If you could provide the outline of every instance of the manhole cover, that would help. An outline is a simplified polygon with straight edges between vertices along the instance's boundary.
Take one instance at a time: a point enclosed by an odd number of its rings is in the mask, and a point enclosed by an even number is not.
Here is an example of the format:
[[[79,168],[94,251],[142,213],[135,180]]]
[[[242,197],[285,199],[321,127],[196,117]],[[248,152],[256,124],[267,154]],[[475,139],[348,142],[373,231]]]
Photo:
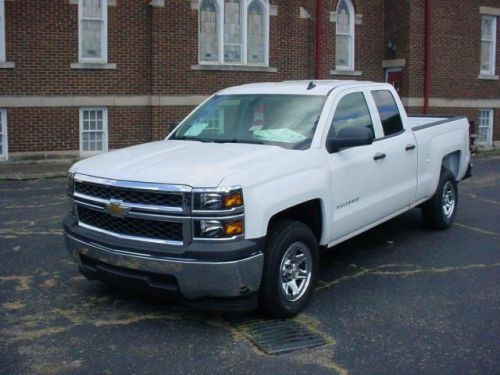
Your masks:
[[[326,340],[295,320],[278,320],[262,319],[255,316],[247,315],[240,316],[236,315],[226,317],[235,327],[239,329],[260,349],[268,354],[278,354],[302,349],[318,347],[327,344]]]

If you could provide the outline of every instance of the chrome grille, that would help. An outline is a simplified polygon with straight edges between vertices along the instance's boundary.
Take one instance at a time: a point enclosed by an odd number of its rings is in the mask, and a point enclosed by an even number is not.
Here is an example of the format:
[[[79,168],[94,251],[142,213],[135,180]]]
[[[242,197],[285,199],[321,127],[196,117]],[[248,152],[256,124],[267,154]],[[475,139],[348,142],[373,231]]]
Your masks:
[[[112,199],[121,200],[128,203],[143,204],[157,206],[174,207],[178,208],[182,207],[183,199],[183,194],[181,193],[159,192],[135,190],[113,186],[101,185],[80,181],[75,181],[75,192],[81,194],[91,197],[108,200]]]
[[[74,178],[74,190],[70,193],[75,205],[76,217],[80,226],[92,230],[123,239],[164,244],[175,246],[181,246],[191,241],[190,199],[192,188],[185,185],[175,185],[116,180],[76,174]]]
[[[179,222],[159,221],[127,217],[123,218],[114,217],[105,212],[99,211],[80,206],[78,208],[78,217],[80,222],[89,226],[121,235],[168,241],[183,241],[183,224]]]

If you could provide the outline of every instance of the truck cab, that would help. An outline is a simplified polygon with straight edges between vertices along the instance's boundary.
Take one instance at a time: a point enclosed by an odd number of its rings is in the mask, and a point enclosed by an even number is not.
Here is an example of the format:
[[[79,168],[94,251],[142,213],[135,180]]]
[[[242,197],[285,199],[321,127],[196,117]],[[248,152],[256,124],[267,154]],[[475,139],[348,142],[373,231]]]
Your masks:
[[[183,120],[165,140],[126,148],[78,162],[69,170],[68,189],[71,210],[64,223],[67,248],[84,276],[159,295],[176,296],[195,306],[240,310],[259,307],[277,318],[293,316],[304,309],[314,289],[318,271],[318,249],[331,247],[414,207],[420,207],[425,221],[431,228],[444,229],[453,223],[458,201],[457,182],[469,175],[468,123],[466,118],[409,117],[393,87],[382,83],[347,81],[289,81],[246,85],[225,89],[210,97]]]

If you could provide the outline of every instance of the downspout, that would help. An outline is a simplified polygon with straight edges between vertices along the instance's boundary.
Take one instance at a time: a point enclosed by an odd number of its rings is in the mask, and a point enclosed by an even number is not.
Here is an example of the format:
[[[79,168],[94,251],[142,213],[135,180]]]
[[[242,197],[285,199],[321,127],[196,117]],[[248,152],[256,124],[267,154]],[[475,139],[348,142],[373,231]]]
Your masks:
[[[323,56],[322,47],[323,25],[324,11],[323,0],[317,0],[316,18],[316,56],[315,79],[322,79],[323,75],[322,68],[322,54]]]
[[[149,96],[150,100],[149,107],[149,120],[150,124],[149,129],[149,141],[153,141],[154,132],[153,127],[154,117],[152,101],[153,91],[153,81],[154,77],[153,73],[154,63],[154,37],[153,33],[154,27],[153,23],[154,21],[154,8],[150,2],[149,7],[149,67]]]
[[[425,40],[424,63],[424,102],[423,113],[428,115],[429,109],[429,101],[431,80],[432,68],[432,37],[431,39],[432,31],[431,25],[432,19],[432,0],[425,0]]]

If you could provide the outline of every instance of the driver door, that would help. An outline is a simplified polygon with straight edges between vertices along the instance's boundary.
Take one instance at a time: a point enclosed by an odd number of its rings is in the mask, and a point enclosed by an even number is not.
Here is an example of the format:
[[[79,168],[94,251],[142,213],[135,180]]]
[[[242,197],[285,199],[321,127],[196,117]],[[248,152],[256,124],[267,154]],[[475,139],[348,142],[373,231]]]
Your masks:
[[[373,223],[381,217],[378,208],[380,196],[388,182],[379,174],[380,170],[379,166],[374,158],[377,148],[376,143],[372,144],[344,149],[327,155],[327,159],[329,172],[331,200],[333,204],[332,216],[330,220],[330,243]],[[347,90],[341,93],[338,100],[333,105],[333,115],[331,119],[327,137],[333,137],[341,129],[345,127],[366,127],[372,130],[375,137],[381,136],[380,122],[373,121],[373,117],[366,97],[367,93],[359,90]]]

